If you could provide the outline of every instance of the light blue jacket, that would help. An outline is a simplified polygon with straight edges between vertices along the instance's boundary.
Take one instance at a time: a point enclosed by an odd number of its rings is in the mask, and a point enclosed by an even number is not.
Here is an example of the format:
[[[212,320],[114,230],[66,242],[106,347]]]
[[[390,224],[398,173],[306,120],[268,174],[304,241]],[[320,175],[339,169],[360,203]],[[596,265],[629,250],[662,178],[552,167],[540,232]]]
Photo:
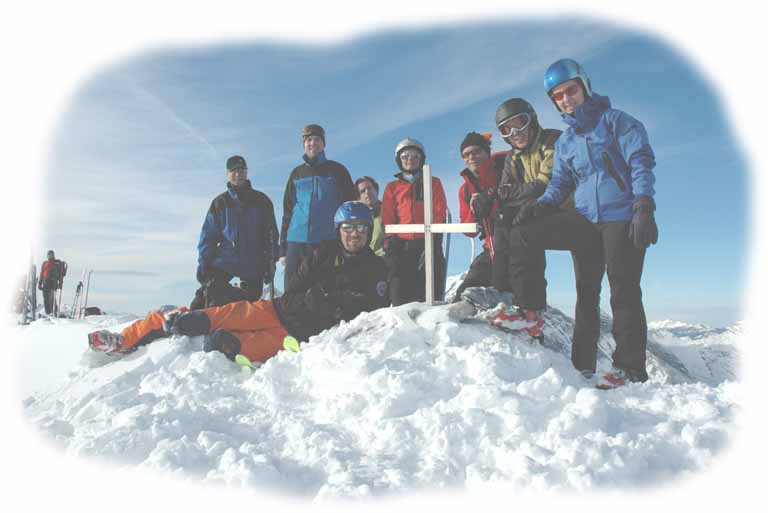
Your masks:
[[[563,120],[570,126],[556,141],[552,178],[539,202],[560,205],[573,190],[575,209],[593,223],[631,220],[633,203],[638,196],[654,197],[654,175],[655,159],[645,128],[642,123],[622,111],[611,108],[609,99],[594,93],[572,115],[562,114]]]

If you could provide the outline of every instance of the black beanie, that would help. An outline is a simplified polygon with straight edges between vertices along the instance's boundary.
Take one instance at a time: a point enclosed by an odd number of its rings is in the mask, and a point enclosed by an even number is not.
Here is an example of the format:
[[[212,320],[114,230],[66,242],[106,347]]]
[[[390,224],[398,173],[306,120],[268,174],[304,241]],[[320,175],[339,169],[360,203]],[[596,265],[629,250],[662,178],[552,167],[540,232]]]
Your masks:
[[[469,146],[478,146],[485,149],[490,155],[491,151],[491,146],[490,137],[486,137],[486,135],[475,132],[469,132],[465,137],[461,144],[460,151],[462,155],[465,148]]]

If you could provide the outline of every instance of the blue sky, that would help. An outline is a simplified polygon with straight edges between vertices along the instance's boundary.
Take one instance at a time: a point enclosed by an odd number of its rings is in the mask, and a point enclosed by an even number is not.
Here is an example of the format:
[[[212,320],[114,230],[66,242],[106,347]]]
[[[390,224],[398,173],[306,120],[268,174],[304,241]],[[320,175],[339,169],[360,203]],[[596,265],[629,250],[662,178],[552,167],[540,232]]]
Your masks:
[[[271,196],[280,222],[284,181],[301,156],[300,128],[307,123],[320,123],[327,129],[327,156],[346,165],[353,176],[373,175],[383,186],[395,172],[394,146],[401,138],[412,136],[424,142],[434,174],[442,179],[454,217],[458,216],[459,144],[467,131],[492,131],[495,108],[508,97],[525,97],[535,106],[544,127],[564,127],[544,92],[541,79],[548,64],[561,57],[573,57],[586,66],[595,90],[646,124],[657,158],[657,197],[660,241],[648,251],[643,281],[646,310],[650,319],[672,319],[723,325],[741,319],[748,209],[746,190],[747,165],[713,86],[705,81],[686,59],[662,41],[610,25],[580,20],[561,22],[515,22],[450,26],[428,31],[382,32],[333,46],[266,43],[159,48],[116,62],[84,78],[54,128],[46,169],[46,198],[37,260],[51,247],[71,265],[64,298],[69,302],[83,266],[95,269],[91,302],[108,311],[143,313],[160,305],[189,303],[195,288],[196,246],[200,227],[211,199],[225,188],[225,158],[236,153],[246,157],[253,186]],[[574,298],[570,255],[550,252],[548,259],[549,303],[570,312]],[[450,274],[464,271],[469,261],[469,241],[463,236],[452,239]],[[493,149],[505,147],[496,134]],[[607,308],[608,287],[605,281],[603,297]]]

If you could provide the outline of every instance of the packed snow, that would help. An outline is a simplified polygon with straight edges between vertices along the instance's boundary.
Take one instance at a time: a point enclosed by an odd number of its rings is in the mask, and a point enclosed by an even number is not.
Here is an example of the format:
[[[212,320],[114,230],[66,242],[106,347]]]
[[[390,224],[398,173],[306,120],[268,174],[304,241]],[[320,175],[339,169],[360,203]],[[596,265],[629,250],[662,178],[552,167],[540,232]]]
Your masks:
[[[90,352],[85,334],[96,329],[122,330],[136,315],[103,315],[77,320],[45,318],[15,329],[20,348],[19,392],[28,421],[68,455],[86,457],[141,471],[151,469],[192,482],[211,483],[320,501],[339,498],[394,497],[422,491],[473,490],[495,482],[526,491],[572,491],[634,489],[665,485],[709,469],[726,450],[738,425],[741,399],[737,347],[741,326],[721,330],[670,322],[652,324],[649,328],[649,382],[602,392],[572,368],[569,357],[572,319],[553,307],[546,312],[545,343],[537,346],[527,334],[506,333],[480,322],[459,323],[449,319],[446,305],[428,306],[414,303],[368,313],[310,339],[300,353],[282,352],[255,371],[239,367],[218,353],[202,353],[202,337],[173,337],[159,340],[123,357]],[[599,368],[610,368],[610,320],[605,317]]]

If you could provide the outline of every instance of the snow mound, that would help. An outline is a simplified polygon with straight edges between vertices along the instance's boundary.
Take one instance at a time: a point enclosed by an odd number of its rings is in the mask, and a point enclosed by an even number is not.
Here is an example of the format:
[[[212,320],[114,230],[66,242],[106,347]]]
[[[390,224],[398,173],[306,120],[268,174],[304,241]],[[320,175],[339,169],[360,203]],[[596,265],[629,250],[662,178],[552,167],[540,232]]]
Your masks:
[[[655,329],[649,348],[649,382],[601,392],[572,368],[569,357],[571,320],[554,308],[546,312],[545,345],[535,345],[527,335],[504,333],[480,322],[460,323],[449,320],[446,306],[428,307],[415,303],[368,313],[312,338],[298,354],[282,352],[254,372],[237,366],[218,353],[201,353],[201,337],[175,337],[159,340],[123,358],[88,352],[85,335],[97,321],[100,327],[122,328],[128,320],[116,317],[41,326],[40,321],[19,330],[20,338],[47,328],[47,337],[60,338],[79,327],[79,339],[59,344],[77,344],[79,360],[74,369],[55,390],[35,393],[23,402],[30,421],[69,454],[93,457],[120,465],[161,470],[193,482],[220,483],[318,500],[400,494],[422,490],[469,489],[496,482],[526,490],[577,491],[659,485],[705,470],[726,447],[735,429],[741,387],[730,374],[713,372],[705,339],[685,340],[670,348],[669,330]],[[609,367],[610,341],[602,337],[600,367]],[[729,348],[728,362],[736,362],[734,344],[722,333],[718,342]]]

